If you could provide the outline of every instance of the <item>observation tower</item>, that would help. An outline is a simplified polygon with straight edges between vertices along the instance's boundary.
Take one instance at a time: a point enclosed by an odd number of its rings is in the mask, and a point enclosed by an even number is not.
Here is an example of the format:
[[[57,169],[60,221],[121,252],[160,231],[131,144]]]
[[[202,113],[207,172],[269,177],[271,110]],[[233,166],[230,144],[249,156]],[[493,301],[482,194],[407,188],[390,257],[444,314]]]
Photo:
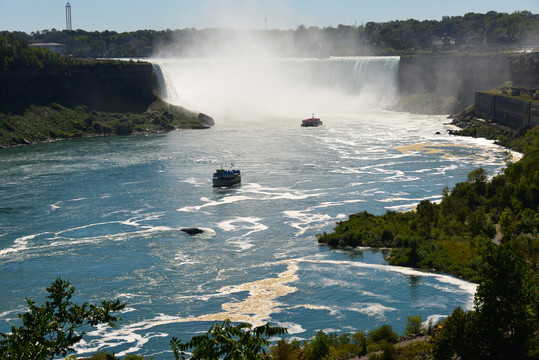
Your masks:
[[[71,6],[69,2],[67,2],[66,7],[66,30],[72,30],[71,10]]]

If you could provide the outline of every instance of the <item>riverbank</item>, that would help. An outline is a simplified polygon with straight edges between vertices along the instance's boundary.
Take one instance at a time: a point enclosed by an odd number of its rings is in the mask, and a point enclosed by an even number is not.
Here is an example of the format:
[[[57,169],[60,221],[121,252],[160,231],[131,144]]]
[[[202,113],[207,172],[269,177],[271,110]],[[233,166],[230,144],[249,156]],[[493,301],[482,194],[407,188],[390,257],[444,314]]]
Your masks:
[[[164,132],[176,129],[205,129],[214,125],[213,119],[205,114],[194,112],[178,106],[171,105],[156,97],[155,101],[149,105],[145,111],[140,113],[130,112],[116,112],[100,111],[84,106],[68,107],[55,103],[43,106],[31,105],[21,114],[0,114],[0,148],[2,148],[81,137],[101,136]]]
[[[482,168],[472,171],[465,182],[458,183],[453,189],[445,189],[440,204],[425,200],[418,204],[416,211],[401,213],[390,211],[383,215],[377,216],[364,212],[353,214],[345,221],[338,222],[333,232],[318,234],[318,242],[334,248],[345,248],[363,246],[392,248],[389,260],[390,264],[446,273],[473,282],[478,280],[478,272],[481,255],[493,238],[501,236],[501,243],[510,243],[534,269],[538,272],[539,246],[537,211],[539,200],[539,190],[536,185],[539,178],[539,126],[525,131],[514,131],[501,125],[483,122],[473,117],[472,109],[455,117],[453,123],[461,128],[455,135],[483,137],[497,140],[499,144],[523,153],[522,159],[514,163],[509,163],[504,172],[488,180],[488,175]]]

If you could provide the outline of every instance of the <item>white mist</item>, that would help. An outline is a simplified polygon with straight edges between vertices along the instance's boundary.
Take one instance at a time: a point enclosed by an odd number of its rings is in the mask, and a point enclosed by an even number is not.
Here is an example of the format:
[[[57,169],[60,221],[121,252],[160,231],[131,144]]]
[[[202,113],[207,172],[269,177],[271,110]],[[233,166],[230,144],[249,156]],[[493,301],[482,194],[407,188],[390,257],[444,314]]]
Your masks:
[[[357,113],[378,109],[394,104],[397,98],[397,78],[399,57],[340,57],[320,59],[309,58],[233,57],[212,58],[155,59],[151,61],[161,69],[167,92],[163,95],[168,102],[194,110],[203,112],[215,118],[215,122],[252,119],[269,119],[273,117],[302,119],[314,113],[323,118],[329,115]]]

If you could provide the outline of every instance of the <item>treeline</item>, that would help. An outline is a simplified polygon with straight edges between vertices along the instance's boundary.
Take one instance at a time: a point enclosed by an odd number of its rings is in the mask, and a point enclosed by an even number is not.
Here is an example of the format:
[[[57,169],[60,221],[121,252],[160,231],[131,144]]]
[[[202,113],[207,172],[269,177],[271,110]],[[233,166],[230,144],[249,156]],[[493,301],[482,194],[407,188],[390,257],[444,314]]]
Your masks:
[[[66,53],[79,57],[110,58],[139,57],[149,57],[164,49],[177,56],[200,56],[218,54],[233,47],[246,49],[255,44],[278,46],[279,53],[274,55],[294,56],[361,55],[399,53],[410,51],[429,51],[433,49],[433,42],[440,41],[445,36],[449,44],[475,46],[484,51],[487,43],[490,49],[509,48],[531,41],[537,43],[539,31],[539,16],[523,11],[510,14],[491,11],[485,14],[468,13],[463,16],[444,16],[441,21],[433,20],[418,21],[413,19],[381,23],[371,22],[358,26],[344,25],[323,28],[300,26],[294,30],[256,30],[246,31],[218,29],[145,30],[119,33],[114,31],[88,32],[83,30],[61,31],[56,29],[37,31],[30,34],[19,32],[9,33],[17,40],[24,40],[30,43],[60,43],[65,45]]]
[[[89,65],[96,64],[95,61],[77,58],[72,58],[59,55],[61,54],[54,53],[42,47],[30,47],[27,39],[19,37],[14,33],[4,32],[0,34],[0,71],[15,70],[44,69],[56,69],[61,67],[79,65]],[[104,61],[99,64],[110,63],[120,64],[120,61],[109,60]]]
[[[528,130],[524,138],[513,140],[512,145],[525,154],[520,161],[509,164],[503,173],[495,176],[489,182],[486,170],[478,169],[469,173],[467,181],[459,183],[452,189],[444,189],[441,203],[433,203],[427,200],[421,202],[414,211],[401,213],[390,211],[380,216],[375,216],[365,212],[350,215],[349,219],[338,223],[333,232],[319,235],[318,242],[333,247],[347,247],[364,246],[393,248],[389,261],[393,265],[401,265],[444,272],[473,281],[478,281],[478,271],[481,255],[491,242],[509,244],[521,254],[534,270],[539,273],[539,127]]]

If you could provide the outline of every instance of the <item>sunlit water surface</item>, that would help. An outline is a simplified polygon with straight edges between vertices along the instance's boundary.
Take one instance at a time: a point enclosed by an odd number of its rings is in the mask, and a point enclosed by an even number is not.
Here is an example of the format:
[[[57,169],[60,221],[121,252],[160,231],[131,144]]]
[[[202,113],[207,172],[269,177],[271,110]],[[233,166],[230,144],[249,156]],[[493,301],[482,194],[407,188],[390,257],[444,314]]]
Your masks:
[[[372,329],[388,323],[401,334],[410,315],[420,315],[425,320],[449,314],[455,306],[471,307],[475,285],[451,277],[386,265],[386,250],[331,250],[317,244],[315,235],[330,230],[350,214],[366,210],[375,214],[407,210],[423,199],[439,200],[443,188],[465,180],[468,172],[482,165],[492,175],[504,165],[504,150],[487,141],[446,135],[445,117],[376,111],[345,115],[326,115],[323,127],[301,128],[299,118],[256,118],[242,122],[224,118],[209,130],[182,130],[164,134],[80,139],[0,150],[0,331],[5,332],[18,321],[16,314],[25,311],[25,296],[42,303],[46,288],[59,275],[76,286],[75,302],[95,302],[118,298],[128,303],[117,328],[100,327],[89,332],[76,348],[79,355],[105,349],[121,356],[130,352],[167,360],[171,355],[168,343],[173,335],[185,340],[209,328],[211,323],[229,318],[258,325],[267,322],[288,328],[290,336],[307,340],[319,329],[338,333]],[[211,187],[212,171],[232,163],[242,171],[242,185],[228,189]],[[192,226],[205,229],[202,235],[190,236],[179,229]]]

